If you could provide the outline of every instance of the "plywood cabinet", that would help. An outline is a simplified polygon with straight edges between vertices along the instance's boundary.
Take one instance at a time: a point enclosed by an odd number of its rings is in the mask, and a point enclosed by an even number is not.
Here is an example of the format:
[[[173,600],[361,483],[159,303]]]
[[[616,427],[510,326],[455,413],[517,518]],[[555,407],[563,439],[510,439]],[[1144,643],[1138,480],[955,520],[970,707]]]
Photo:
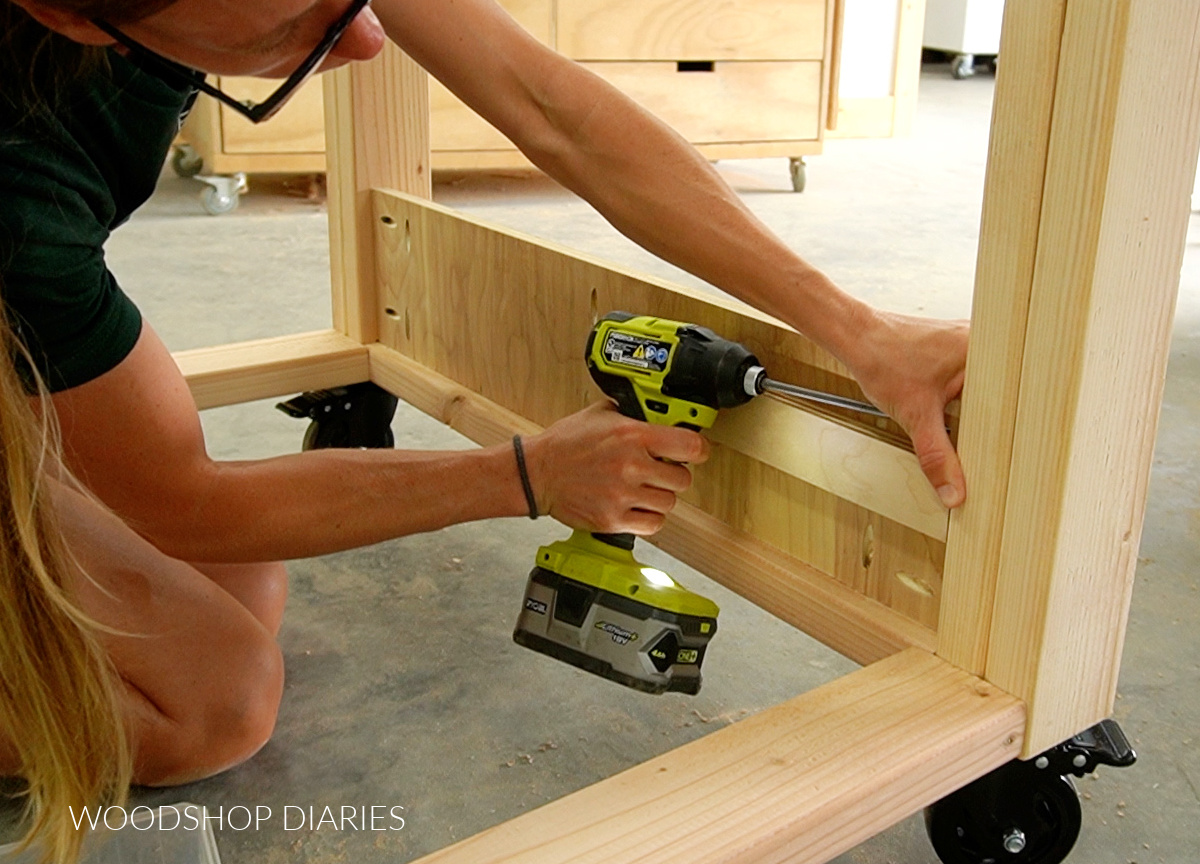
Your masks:
[[[667,122],[710,158],[769,156],[799,157],[820,152],[828,88],[831,3],[824,0],[554,0],[503,0],[502,4],[534,36],[603,77]],[[530,164],[516,148],[434,81],[431,85],[431,159],[434,169],[522,167]]]

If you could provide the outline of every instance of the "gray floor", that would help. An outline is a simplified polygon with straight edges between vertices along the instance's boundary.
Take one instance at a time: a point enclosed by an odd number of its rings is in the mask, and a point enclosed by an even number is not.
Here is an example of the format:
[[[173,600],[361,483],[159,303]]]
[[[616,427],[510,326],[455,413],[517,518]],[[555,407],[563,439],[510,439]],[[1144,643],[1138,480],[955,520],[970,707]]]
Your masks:
[[[252,762],[212,780],[175,790],[137,793],[139,802],[195,801],[216,808],[268,806],[275,816],[259,830],[218,830],[217,845],[226,862],[406,862],[843,674],[853,665],[700,576],[644,547],[644,554],[722,605],[722,631],[706,662],[706,682],[700,696],[644,697],[512,645],[509,636],[534,549],[566,532],[548,520],[480,522],[291,565],[292,592],[281,637],[288,678],[276,736]],[[1072,863],[1194,862],[1200,843],[1200,757],[1195,738],[1200,731],[1197,542],[1200,525],[1194,430],[1200,417],[1200,221],[1193,219],[1116,716],[1134,740],[1142,758],[1133,770],[1104,770],[1081,782],[1085,824]],[[987,76],[956,83],[937,67],[927,69],[915,135],[902,141],[829,142],[826,155],[810,159],[808,191],[792,194],[784,160],[735,161],[718,166],[751,207],[791,245],[853,292],[887,308],[946,317],[968,316],[992,86]],[[322,203],[305,198],[307,183],[256,182],[237,213],[214,219],[201,212],[195,183],[167,175],[149,205],[113,237],[109,253],[116,274],[175,350],[329,326],[326,221]],[[476,175],[438,178],[436,200],[661,275],[695,281],[628,244],[580,201],[537,176]],[[252,458],[295,450],[304,429],[267,401],[204,413],[211,453],[222,458]],[[283,809],[374,805],[404,806],[403,831],[283,830]],[[836,859],[843,864],[924,864],[936,861],[917,816]],[[454,448],[469,443],[403,405],[395,424],[399,447]]]

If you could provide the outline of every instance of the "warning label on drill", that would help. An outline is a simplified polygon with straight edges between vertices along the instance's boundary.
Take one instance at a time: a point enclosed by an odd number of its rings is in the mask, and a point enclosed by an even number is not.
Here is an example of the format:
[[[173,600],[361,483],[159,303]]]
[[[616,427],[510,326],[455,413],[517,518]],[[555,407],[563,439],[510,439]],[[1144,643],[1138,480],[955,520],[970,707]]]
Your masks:
[[[608,335],[603,351],[605,358],[609,363],[654,372],[661,372],[665,370],[671,349],[670,343],[613,330]]]

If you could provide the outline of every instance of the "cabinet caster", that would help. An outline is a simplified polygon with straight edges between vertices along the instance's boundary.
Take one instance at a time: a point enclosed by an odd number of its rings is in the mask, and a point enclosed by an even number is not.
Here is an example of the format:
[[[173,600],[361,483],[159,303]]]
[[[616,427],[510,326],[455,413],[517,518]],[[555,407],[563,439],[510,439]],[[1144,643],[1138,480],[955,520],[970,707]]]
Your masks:
[[[789,168],[792,185],[794,192],[799,193],[804,192],[806,185],[806,164],[803,157],[789,157]]]
[[[957,54],[952,61],[951,71],[952,77],[957,80],[962,80],[971,77],[975,74],[974,58],[974,54]]]
[[[277,409],[295,418],[311,420],[303,439],[302,450],[331,448],[390,448],[394,446],[394,436],[390,425],[398,403],[397,398],[371,382],[365,382],[348,386],[308,392],[276,405]]]
[[[196,177],[203,170],[203,159],[192,145],[184,143],[176,146],[173,151],[171,159],[171,165],[174,172],[178,177],[186,179]]]
[[[201,192],[201,201],[205,211],[211,215],[221,215],[231,212],[237,208],[241,195],[248,191],[248,185],[245,173],[239,172],[230,176],[198,176],[194,178],[207,185]]]
[[[1066,858],[1079,835],[1082,822],[1082,808],[1070,774],[1080,778],[1102,764],[1124,767],[1137,760],[1120,727],[1113,720],[1106,720],[1032,760],[1010,762],[925,809],[925,827],[931,842],[942,864],[1058,864]]]

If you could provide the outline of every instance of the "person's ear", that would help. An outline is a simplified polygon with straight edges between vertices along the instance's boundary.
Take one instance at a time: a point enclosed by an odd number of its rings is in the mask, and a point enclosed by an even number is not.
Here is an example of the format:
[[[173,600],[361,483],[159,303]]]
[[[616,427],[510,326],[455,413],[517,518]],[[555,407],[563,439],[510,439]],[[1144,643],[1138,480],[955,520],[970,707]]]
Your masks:
[[[47,28],[76,42],[87,45],[108,45],[114,42],[112,38],[96,27],[87,19],[75,13],[46,6],[34,0],[10,0],[19,6],[38,22]]]

